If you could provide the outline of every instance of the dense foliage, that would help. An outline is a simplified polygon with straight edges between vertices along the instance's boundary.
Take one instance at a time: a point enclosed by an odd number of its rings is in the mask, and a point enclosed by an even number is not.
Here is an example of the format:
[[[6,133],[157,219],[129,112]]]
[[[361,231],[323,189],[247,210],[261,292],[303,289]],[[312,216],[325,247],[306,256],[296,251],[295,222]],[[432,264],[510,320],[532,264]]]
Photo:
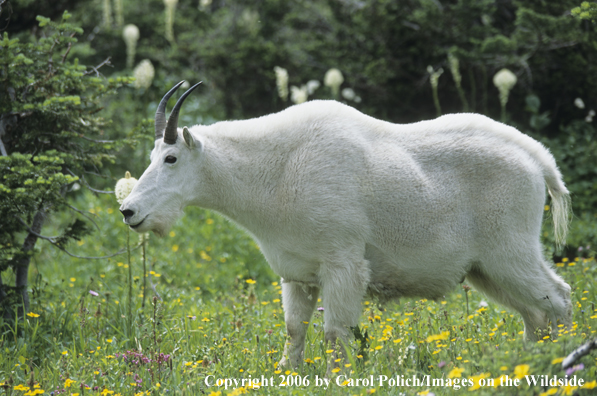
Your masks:
[[[43,17],[38,17],[43,36],[30,42],[23,42],[5,33],[0,45],[0,61],[2,90],[0,99],[2,155],[0,159],[1,174],[0,187],[0,273],[11,266],[17,274],[16,288],[0,284],[0,304],[6,307],[12,298],[23,299],[25,309],[28,305],[26,289],[27,285],[27,267],[45,218],[53,212],[69,206],[65,194],[77,182],[86,185],[85,172],[96,172],[105,161],[113,158],[114,151],[121,143],[107,140],[104,131],[104,121],[95,114],[101,109],[101,98],[119,87],[126,78],[106,79],[100,76],[97,68],[88,68],[68,59],[69,53],[76,40],[75,35],[82,34],[81,28],[69,23],[70,14],[65,11],[61,22],[53,22]],[[59,248],[64,248],[70,239],[79,239],[88,229],[82,220],[75,218],[56,237],[42,237]],[[15,296],[15,289],[23,293]]]
[[[314,79],[322,82],[327,69],[339,67],[344,77],[342,88],[351,88],[361,100],[340,99],[373,116],[396,122],[411,122],[436,116],[438,107],[442,112],[475,111],[500,120],[501,109],[498,91],[493,82],[494,75],[503,68],[509,68],[518,79],[507,100],[507,121],[537,138],[543,138],[549,147],[561,145],[563,130],[577,129],[576,121],[585,119],[596,106],[597,70],[595,24],[572,16],[571,9],[590,6],[571,0],[552,2],[539,1],[454,0],[441,2],[432,0],[376,1],[331,0],[320,2],[271,0],[227,2],[223,0],[174,2],[173,17],[168,21],[164,0],[132,1],[63,1],[44,6],[43,11],[54,15],[66,6],[84,28],[83,36],[70,52],[87,64],[99,64],[109,55],[114,68],[102,72],[117,76],[130,76],[137,72],[127,65],[127,46],[122,34],[126,25],[133,24],[138,28],[133,67],[148,59],[156,71],[146,86],[121,91],[119,99],[106,104],[108,117],[120,126],[120,136],[125,136],[145,118],[151,118],[159,100],[168,87],[181,80],[204,81],[204,89],[192,96],[183,113],[182,123],[209,123],[220,119],[258,116],[282,109],[292,103],[277,96],[274,67],[284,67],[288,72],[289,84],[299,87]],[[13,17],[6,30],[24,38],[39,33],[31,19],[38,5],[30,0],[12,3]],[[586,174],[576,174],[574,165],[581,149],[576,140],[567,142],[569,149],[558,161],[572,173],[565,175],[574,182]],[[138,147],[136,155],[142,160],[127,163],[128,155],[119,156],[116,174],[120,175],[125,168],[139,174],[146,164],[148,143]],[[596,187],[593,183],[580,199],[573,199],[575,211],[596,207]],[[437,81],[437,103],[434,102],[429,65],[434,71],[443,70]],[[309,99],[333,97],[331,91],[323,86],[309,95]],[[585,134],[594,135],[593,121],[589,119]],[[596,175],[596,167],[590,167],[588,175]],[[574,104],[576,99],[582,99],[582,109]],[[582,156],[588,159],[589,150],[583,150]],[[457,59],[456,70],[450,59]]]

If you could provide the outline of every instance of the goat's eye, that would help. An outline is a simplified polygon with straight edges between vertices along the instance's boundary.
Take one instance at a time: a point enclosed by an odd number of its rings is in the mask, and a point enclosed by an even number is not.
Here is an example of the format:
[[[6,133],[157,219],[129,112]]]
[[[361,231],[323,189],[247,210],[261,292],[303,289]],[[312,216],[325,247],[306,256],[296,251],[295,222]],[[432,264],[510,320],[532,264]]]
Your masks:
[[[165,158],[165,162],[168,163],[172,164],[176,162],[177,160],[177,158],[173,156],[168,156]]]

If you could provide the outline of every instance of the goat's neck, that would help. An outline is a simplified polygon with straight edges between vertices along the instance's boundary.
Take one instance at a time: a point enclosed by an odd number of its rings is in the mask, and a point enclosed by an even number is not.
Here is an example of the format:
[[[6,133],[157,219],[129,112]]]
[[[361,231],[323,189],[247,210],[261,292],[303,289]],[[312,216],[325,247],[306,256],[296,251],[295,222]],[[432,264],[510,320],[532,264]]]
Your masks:
[[[267,218],[271,217],[272,205],[272,197],[275,192],[283,166],[271,166],[272,161],[283,162],[284,158],[271,150],[267,150],[262,147],[248,147],[252,143],[242,142],[219,142],[217,150],[209,151],[204,171],[204,175],[209,193],[209,198],[197,205],[217,211],[228,217],[251,231],[253,227]]]

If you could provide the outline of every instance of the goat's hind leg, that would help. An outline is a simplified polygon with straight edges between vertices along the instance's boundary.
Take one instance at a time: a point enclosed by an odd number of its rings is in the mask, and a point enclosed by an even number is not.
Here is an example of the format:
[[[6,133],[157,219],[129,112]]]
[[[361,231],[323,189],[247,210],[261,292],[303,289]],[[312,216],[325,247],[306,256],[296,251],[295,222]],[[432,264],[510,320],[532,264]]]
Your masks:
[[[570,286],[563,281],[543,259],[538,248],[535,253],[521,250],[520,254],[504,255],[489,255],[481,262],[473,266],[467,277],[471,284],[491,298],[518,311],[522,316],[525,326],[525,339],[531,341],[537,340],[537,329],[542,333],[546,332],[549,322],[552,322],[553,337],[557,336],[558,327],[561,323],[567,328],[571,327],[572,309],[570,297]]]
[[[292,367],[298,367],[302,361],[306,334],[309,322],[318,298],[319,288],[297,283],[289,283],[282,281],[282,296],[285,314],[285,320],[287,331],[290,341],[286,343],[283,357],[278,364],[282,367],[290,363]]]

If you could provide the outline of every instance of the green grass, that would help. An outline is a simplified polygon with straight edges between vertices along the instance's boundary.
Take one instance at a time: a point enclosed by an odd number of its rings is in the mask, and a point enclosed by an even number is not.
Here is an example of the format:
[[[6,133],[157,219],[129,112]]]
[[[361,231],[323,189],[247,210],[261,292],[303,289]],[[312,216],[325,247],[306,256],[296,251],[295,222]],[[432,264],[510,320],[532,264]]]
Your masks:
[[[245,392],[260,394],[421,394],[450,395],[471,391],[471,386],[460,387],[461,381],[495,380],[499,386],[500,376],[523,377],[519,387],[484,386],[473,390],[478,395],[594,394],[597,367],[595,355],[582,358],[583,368],[574,373],[590,385],[584,388],[527,386],[524,374],[565,377],[559,361],[579,345],[596,335],[597,323],[595,280],[597,276],[596,260],[585,255],[558,263],[558,271],[573,288],[574,329],[555,340],[550,337],[533,344],[523,343],[521,316],[487,300],[474,290],[456,289],[442,301],[407,299],[380,309],[374,301],[365,301],[359,327],[361,341],[351,341],[347,356],[327,389],[321,384],[326,372],[326,361],[332,356],[323,341],[323,313],[316,312],[309,327],[303,366],[296,370],[278,370],[276,362],[280,360],[286,338],[279,284],[252,239],[223,218],[193,207],[163,240],[150,235],[146,257],[146,300],[143,308],[143,260],[140,247],[132,251],[130,268],[126,254],[107,259],[87,260],[72,258],[40,241],[30,272],[32,291],[31,314],[14,329],[4,330],[0,336],[0,395],[30,395],[36,389],[70,395],[135,394],[239,394]],[[83,193],[74,204],[96,213],[99,230],[68,249],[78,255],[101,256],[126,247],[127,234],[113,196],[94,197]],[[391,381],[413,378],[444,379],[444,386],[395,386]],[[206,386],[206,380],[212,384],[218,379],[245,381],[245,386]],[[133,273],[131,315],[128,310],[129,268]],[[258,378],[262,388],[250,390],[247,383]],[[130,246],[137,247],[139,235],[130,233]],[[337,384],[349,379],[353,379],[346,388]],[[69,219],[59,217],[51,220],[58,224]],[[49,226],[43,233],[53,234]]]

